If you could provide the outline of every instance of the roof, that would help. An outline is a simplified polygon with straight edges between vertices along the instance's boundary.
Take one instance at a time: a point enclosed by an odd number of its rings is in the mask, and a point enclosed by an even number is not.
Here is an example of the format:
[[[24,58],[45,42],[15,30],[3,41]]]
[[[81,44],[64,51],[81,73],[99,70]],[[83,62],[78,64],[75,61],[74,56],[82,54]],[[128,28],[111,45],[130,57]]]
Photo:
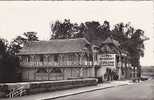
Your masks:
[[[105,53],[118,54],[120,53],[117,47],[116,49],[114,46],[103,45],[105,46],[101,47],[101,52]]]
[[[110,37],[109,37],[103,42],[101,43],[106,44],[113,44],[118,47],[119,46],[120,46],[119,42],[115,40]]]
[[[17,53],[17,55],[21,55],[34,54],[49,54],[62,53],[77,52],[83,52],[86,45],[89,44],[91,44],[84,38],[78,38],[76,39],[57,39],[46,41],[38,41],[28,42],[28,44],[27,44],[21,49],[19,53]]]

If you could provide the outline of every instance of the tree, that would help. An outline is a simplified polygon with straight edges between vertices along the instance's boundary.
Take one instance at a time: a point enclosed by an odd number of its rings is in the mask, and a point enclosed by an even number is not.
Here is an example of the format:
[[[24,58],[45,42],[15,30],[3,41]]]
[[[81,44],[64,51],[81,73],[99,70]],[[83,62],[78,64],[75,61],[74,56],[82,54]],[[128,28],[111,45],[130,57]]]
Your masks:
[[[16,75],[15,71],[17,64],[16,66],[17,62],[16,60],[18,60],[14,58],[16,57],[12,55],[11,56],[8,50],[9,45],[8,44],[7,40],[3,39],[0,39],[0,82],[15,82],[16,80],[16,78],[15,73]]]
[[[58,20],[54,23],[51,25],[51,30],[52,32],[50,40],[51,39],[64,39],[79,38],[83,38],[85,34],[84,35],[85,29],[85,24],[83,23],[80,24],[74,23],[71,22],[70,19],[66,19],[62,22],[61,22]]]
[[[19,50],[23,47],[24,43],[31,41],[38,41],[38,37],[36,35],[38,34],[35,32],[27,32],[22,35],[24,36],[17,36],[10,44],[4,39],[0,39],[0,82],[15,82],[20,81],[20,78],[18,77],[20,73],[19,74],[20,70],[19,65],[19,60],[17,56],[15,54],[19,52]]]
[[[37,32],[26,32],[24,34],[26,42],[27,41],[38,41]]]
[[[103,21],[105,22],[101,25],[99,22],[95,21],[87,21],[89,22],[85,22],[85,29],[83,33],[84,33],[84,37],[91,42],[95,41],[98,40],[96,41],[101,41],[105,39],[109,36],[111,35],[110,25],[108,21]]]
[[[140,78],[141,72],[140,57],[143,57],[144,55],[144,41],[148,40],[149,38],[145,36],[144,35],[144,31],[140,29],[136,29],[136,31],[131,25],[130,27],[130,23],[124,25],[124,23],[120,23],[120,24],[115,25],[115,27],[112,31],[112,34],[114,38],[120,42],[121,48],[125,49],[129,54],[130,58],[131,57],[130,61],[131,59],[131,63],[134,68],[135,71],[135,67],[136,67],[138,71],[138,75]]]
[[[22,35],[24,36],[18,36],[10,43],[9,48],[9,53],[13,54],[14,56],[16,52],[17,54],[19,51],[23,46],[26,42],[35,41],[39,41],[37,35],[36,37],[37,33],[38,32],[26,32]]]
[[[4,39],[0,38],[0,59],[1,57],[6,55],[6,53],[8,45],[8,41]]]
[[[72,27],[73,29],[73,24],[71,23],[69,19],[65,19],[64,22],[61,22],[57,20],[56,22],[51,25],[51,30],[53,34],[51,35],[51,39],[61,39],[72,38],[72,30],[73,32]]]
[[[64,22],[56,21],[54,24],[53,23],[51,29],[53,34],[51,35],[51,39],[63,39],[78,38],[83,38],[83,37],[87,39],[91,42],[91,41],[96,40],[99,38],[101,40],[105,39],[106,38],[111,35],[110,26],[109,22],[107,21],[103,21],[105,22],[101,25],[98,21],[88,21],[84,23],[76,24],[78,23],[71,23],[69,19],[69,25],[66,26],[72,26],[66,29],[68,31],[63,31],[64,28],[61,26],[65,26],[62,24],[67,22],[65,22],[67,20],[64,20]],[[67,36],[65,36],[67,32],[68,35],[69,33],[69,37]]]
[[[85,27],[84,23],[81,23],[79,26],[76,22],[74,25],[73,23],[72,31],[73,29],[72,34],[72,38],[83,38],[85,34],[85,29],[86,25]]]
[[[85,22],[85,28],[86,26],[85,30],[84,35],[85,33],[85,37],[88,41],[92,42],[91,41],[96,39],[99,34],[98,33],[98,29],[97,29],[100,25],[100,23],[96,21],[87,21],[89,22]]]

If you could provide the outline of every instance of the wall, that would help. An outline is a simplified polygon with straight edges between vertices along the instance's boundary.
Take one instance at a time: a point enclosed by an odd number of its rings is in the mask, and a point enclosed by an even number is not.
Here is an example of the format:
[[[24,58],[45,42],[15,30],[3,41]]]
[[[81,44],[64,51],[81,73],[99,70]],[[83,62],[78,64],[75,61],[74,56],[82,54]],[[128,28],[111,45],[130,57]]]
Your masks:
[[[106,71],[106,67],[102,66],[95,71],[97,71],[96,75],[98,76],[96,77],[104,77],[104,75]]]
[[[36,93],[48,92],[49,91],[62,90],[67,89],[80,87],[85,86],[97,85],[97,79],[93,78],[88,78],[84,79],[80,79],[70,80],[52,81],[48,81],[36,82],[31,82],[15,83],[10,83],[0,84],[0,98],[2,97],[6,97],[7,93],[8,95],[10,90],[11,89],[19,87],[24,87],[24,91],[25,90],[27,91],[22,95],[28,94],[26,95],[30,95]]]
[[[59,67],[61,68],[55,67],[54,68],[57,68],[61,71],[61,73],[53,72],[51,72],[53,68],[50,68],[52,67],[48,68],[50,67],[47,68],[43,68],[47,70],[47,72],[43,72],[37,73],[37,69],[35,68],[26,68],[24,69],[23,67],[22,76],[23,81],[30,81],[45,80],[65,80],[69,79],[84,78],[91,77],[95,77],[95,72],[93,71],[95,71],[93,67]]]
[[[27,80],[31,81],[35,79],[35,75],[36,69],[31,68],[27,69],[28,68],[22,70],[22,77],[23,81],[27,81]]]
[[[20,64],[23,70],[22,75],[23,81],[28,81],[45,80],[60,80],[76,78],[81,78],[94,77],[94,68],[92,68],[92,61],[89,60],[88,56],[86,56],[86,53],[68,53],[64,54],[55,54],[37,55],[33,55],[21,56],[20,58],[21,63]],[[61,72],[62,73],[55,73],[51,72],[52,68],[57,68],[55,67],[60,68]],[[43,69],[47,71],[45,72],[37,72],[39,68],[45,68]],[[40,58],[44,57],[43,58],[43,59]]]

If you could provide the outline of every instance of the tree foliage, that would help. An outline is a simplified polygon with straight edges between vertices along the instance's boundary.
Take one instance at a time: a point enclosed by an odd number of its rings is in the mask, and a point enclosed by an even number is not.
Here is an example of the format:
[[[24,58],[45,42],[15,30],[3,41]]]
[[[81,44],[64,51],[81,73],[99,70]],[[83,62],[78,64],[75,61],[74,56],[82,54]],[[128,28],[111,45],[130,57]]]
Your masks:
[[[22,35],[24,36],[18,36],[10,43],[9,48],[9,53],[14,54],[19,52],[19,51],[23,46],[26,42],[34,41],[38,41],[38,37],[36,36],[37,34],[37,32],[26,32]]]
[[[7,40],[1,38],[0,41],[0,83],[3,82],[15,82],[16,80],[16,74],[15,72],[17,65],[18,62],[15,56],[14,55],[10,55],[9,50],[8,52],[9,48],[9,45],[7,41]]]
[[[52,39],[60,39],[71,38],[72,36],[71,32],[72,34],[72,29],[73,25],[70,21],[70,20],[65,19],[64,22],[56,21],[55,24],[52,24],[51,29],[53,33],[52,35]]]
[[[19,62],[18,58],[15,54],[19,52],[19,51],[23,46],[23,44],[29,41],[38,41],[38,37],[35,35],[38,33],[34,32],[27,32],[22,35],[24,36],[18,36],[9,44],[7,40],[3,39],[0,39],[0,83],[3,82],[15,82],[20,81],[20,77],[18,76],[22,76],[18,74],[20,74]]]
[[[83,37],[84,34],[83,34],[85,27],[83,23],[82,22],[79,26],[77,23],[71,23],[69,19],[66,19],[62,22],[61,22],[58,20],[54,23],[51,25],[51,30],[53,34],[51,35],[51,39],[65,39],[76,38]]]

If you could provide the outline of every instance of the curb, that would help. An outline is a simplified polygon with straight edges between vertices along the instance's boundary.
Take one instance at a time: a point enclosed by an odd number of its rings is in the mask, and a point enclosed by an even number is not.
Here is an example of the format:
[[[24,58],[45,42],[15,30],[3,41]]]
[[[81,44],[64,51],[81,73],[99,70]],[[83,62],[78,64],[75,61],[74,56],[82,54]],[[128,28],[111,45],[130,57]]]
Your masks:
[[[67,94],[59,96],[57,96],[45,99],[40,99],[43,100],[48,100],[55,99],[63,97],[67,97],[68,96],[80,94],[88,92],[90,92],[98,90],[106,89],[115,87],[119,86],[117,87],[121,86],[130,85],[128,84],[121,84],[123,85],[111,86],[107,87],[99,88],[88,90],[83,91],[75,93]]]

